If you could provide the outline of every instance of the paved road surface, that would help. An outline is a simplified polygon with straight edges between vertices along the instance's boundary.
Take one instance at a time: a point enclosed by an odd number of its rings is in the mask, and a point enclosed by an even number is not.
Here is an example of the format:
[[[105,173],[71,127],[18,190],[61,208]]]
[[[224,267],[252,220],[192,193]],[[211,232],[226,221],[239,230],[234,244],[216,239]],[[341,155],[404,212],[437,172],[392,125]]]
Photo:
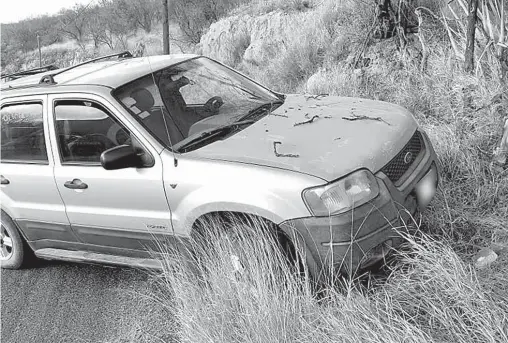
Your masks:
[[[141,271],[129,269],[109,268],[98,266],[42,261],[33,268],[15,271],[1,270],[1,343],[44,343],[69,342],[86,343],[173,342],[169,334],[172,323],[170,314],[145,296],[155,289],[153,280]]]

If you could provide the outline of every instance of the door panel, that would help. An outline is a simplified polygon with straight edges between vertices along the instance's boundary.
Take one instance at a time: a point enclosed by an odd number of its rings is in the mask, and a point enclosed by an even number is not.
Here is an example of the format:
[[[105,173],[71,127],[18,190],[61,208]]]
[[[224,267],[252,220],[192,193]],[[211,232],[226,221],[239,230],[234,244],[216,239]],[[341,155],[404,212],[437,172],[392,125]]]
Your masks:
[[[70,241],[77,241],[77,238],[71,233],[68,219],[65,212],[65,208],[56,186],[53,174],[53,167],[48,165],[40,165],[12,164],[2,163],[0,171],[3,176],[9,180],[9,185],[1,185],[1,201],[2,205],[18,224],[28,240],[48,239]]]
[[[84,99],[78,95],[69,95],[65,97],[51,98],[52,124],[50,128],[56,132],[52,137],[57,138],[54,142],[56,157],[55,178],[58,188],[66,206],[66,212],[73,229],[84,243],[102,246],[144,250],[147,246],[154,247],[153,235],[172,235],[170,210],[164,190],[162,178],[162,163],[159,155],[150,147],[141,144],[136,135],[136,128],[122,120],[116,111],[106,99],[89,95]],[[151,167],[114,170],[105,170],[100,164],[99,159],[102,151],[122,144],[132,144],[142,148],[146,157],[151,160]],[[70,184],[85,185],[79,189],[72,188]],[[91,111],[91,106],[97,110]]]
[[[47,96],[30,96],[2,102],[1,116],[2,120],[2,140],[1,145],[2,162],[0,168],[0,173],[3,181],[0,190],[2,207],[18,224],[29,241],[47,239],[67,241],[77,241],[76,237],[71,231],[64,205],[57,188],[53,173],[54,163],[50,149],[50,141],[48,135],[47,114],[45,104]]]
[[[150,242],[152,233],[171,233],[170,218],[170,213],[163,187],[160,163],[156,164],[159,168],[155,166],[151,168],[130,168],[119,170],[106,170],[99,166],[62,166],[55,169],[55,176],[57,184],[66,205],[67,214],[73,228],[84,243],[114,246],[132,249],[142,249],[143,245]],[[77,179],[87,184],[88,188],[81,190],[75,190],[65,187],[65,183]]]

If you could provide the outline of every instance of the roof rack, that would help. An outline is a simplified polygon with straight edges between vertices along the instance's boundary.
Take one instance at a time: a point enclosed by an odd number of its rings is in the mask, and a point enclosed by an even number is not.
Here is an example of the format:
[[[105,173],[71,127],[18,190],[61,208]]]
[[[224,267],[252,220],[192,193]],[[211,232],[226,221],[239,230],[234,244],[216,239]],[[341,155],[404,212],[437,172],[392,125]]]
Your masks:
[[[31,69],[18,72],[10,74],[1,74],[0,77],[2,79],[17,79],[26,76],[37,74],[43,72],[54,70],[58,69],[59,68],[53,65],[47,65],[40,67]]]
[[[56,84],[54,77],[55,76],[70,70],[87,64],[96,62],[97,61],[106,59],[114,57],[123,58],[131,58],[134,56],[128,51],[124,51],[124,52],[108,55],[96,58],[77,64],[64,69],[52,74],[44,75],[39,82],[39,84]]]

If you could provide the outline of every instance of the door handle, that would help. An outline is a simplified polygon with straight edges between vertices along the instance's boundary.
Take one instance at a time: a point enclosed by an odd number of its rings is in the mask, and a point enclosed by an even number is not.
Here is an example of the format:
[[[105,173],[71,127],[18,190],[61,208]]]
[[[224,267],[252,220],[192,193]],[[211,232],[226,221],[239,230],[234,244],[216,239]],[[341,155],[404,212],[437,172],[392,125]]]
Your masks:
[[[80,180],[81,179],[72,179],[74,180],[65,182],[64,186],[67,188],[72,189],[87,189],[88,187],[88,185]]]
[[[0,175],[1,183],[1,185],[6,185],[10,184],[10,181],[2,175]]]

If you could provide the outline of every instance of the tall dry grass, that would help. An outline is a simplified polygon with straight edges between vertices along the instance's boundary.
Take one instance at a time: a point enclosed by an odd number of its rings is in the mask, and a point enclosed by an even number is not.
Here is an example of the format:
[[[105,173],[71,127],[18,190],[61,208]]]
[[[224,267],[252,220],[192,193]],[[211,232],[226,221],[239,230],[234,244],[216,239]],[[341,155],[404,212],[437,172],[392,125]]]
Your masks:
[[[388,273],[388,278],[365,286],[353,280],[344,280],[342,284],[326,284],[318,297],[308,279],[295,272],[287,262],[269,232],[271,228],[261,221],[253,221],[250,226],[231,224],[229,230],[221,223],[210,222],[204,229],[206,239],[193,239],[190,250],[166,249],[163,258],[164,272],[159,278],[159,291],[155,296],[175,315],[177,324],[172,333],[181,342],[437,342],[506,342],[508,338],[508,304],[502,296],[487,292],[489,279],[480,280],[472,267],[462,261],[450,247],[425,235],[406,237],[408,248],[396,253],[398,262]],[[231,255],[238,256],[242,266],[235,266]]]

